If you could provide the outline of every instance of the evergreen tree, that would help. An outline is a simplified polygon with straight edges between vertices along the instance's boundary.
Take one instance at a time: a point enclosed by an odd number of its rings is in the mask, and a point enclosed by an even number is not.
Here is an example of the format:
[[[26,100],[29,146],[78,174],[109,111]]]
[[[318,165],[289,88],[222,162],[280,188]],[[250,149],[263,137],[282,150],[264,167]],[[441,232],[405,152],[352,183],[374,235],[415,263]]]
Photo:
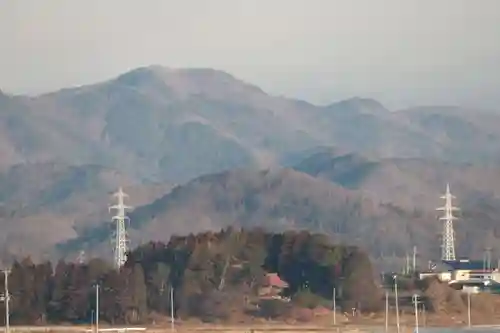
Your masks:
[[[265,310],[263,315],[273,317],[287,312],[290,307],[279,307],[276,302],[260,302],[257,291],[267,271],[276,273],[290,285],[285,294],[291,297],[293,304],[312,308],[330,301],[333,287],[339,289],[338,296],[342,306],[349,310],[354,307],[364,310],[377,310],[381,302],[381,297],[368,256],[358,248],[332,245],[324,235],[312,235],[306,232],[267,233],[260,229],[252,230],[227,229],[217,233],[209,232],[184,237],[172,236],[168,244],[153,242],[139,247],[129,253],[127,263],[118,271],[100,259],[93,259],[87,264],[76,264],[59,261],[53,273],[51,263],[34,264],[29,258],[13,264],[10,275],[11,317],[13,324],[36,324],[70,322],[88,324],[95,309],[95,285],[100,285],[100,319],[112,323],[145,323],[152,312],[165,315],[170,315],[170,289],[174,289],[174,315],[182,318],[197,317],[208,321],[229,319],[235,313],[246,314],[252,303],[261,303]]]

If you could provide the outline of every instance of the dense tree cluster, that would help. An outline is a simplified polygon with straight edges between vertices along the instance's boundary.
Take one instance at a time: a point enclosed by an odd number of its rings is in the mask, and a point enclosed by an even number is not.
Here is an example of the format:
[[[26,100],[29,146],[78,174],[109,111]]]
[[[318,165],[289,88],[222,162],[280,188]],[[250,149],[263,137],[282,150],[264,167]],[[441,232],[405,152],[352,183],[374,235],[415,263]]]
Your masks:
[[[169,316],[171,309],[171,290],[173,290],[173,312],[177,318],[199,317],[204,320],[224,320],[232,318],[234,313],[271,316],[275,313],[282,314],[283,309],[276,309],[276,304],[285,302],[264,302],[258,297],[266,272],[275,272],[290,286],[283,291],[283,297],[292,301],[286,304],[313,307],[322,302],[326,305],[332,299],[333,287],[337,290],[338,304],[349,309],[355,307],[367,310],[376,310],[380,304],[380,292],[375,283],[370,262],[368,256],[355,247],[330,245],[326,236],[304,232],[268,233],[258,229],[250,231],[227,229],[217,233],[210,232],[180,237],[173,235],[168,244],[150,243],[139,247],[130,253],[127,262],[119,272],[100,259],[94,259],[84,265],[60,261],[53,267],[51,263],[35,264],[28,259],[13,264],[9,281],[11,296],[11,322],[24,324],[51,323],[89,323],[95,310],[95,285],[100,285],[100,319],[112,323],[146,323],[151,321],[154,315]]]

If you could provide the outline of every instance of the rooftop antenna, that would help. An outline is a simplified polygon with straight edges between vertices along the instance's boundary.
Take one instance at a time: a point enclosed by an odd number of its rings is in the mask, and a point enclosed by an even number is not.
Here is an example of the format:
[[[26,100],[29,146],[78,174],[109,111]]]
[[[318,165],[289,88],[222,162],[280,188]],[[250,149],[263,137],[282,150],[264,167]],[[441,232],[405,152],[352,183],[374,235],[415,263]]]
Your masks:
[[[408,254],[409,253],[406,253],[406,257],[405,270],[405,274],[408,275],[410,274],[410,258]]]
[[[117,198],[117,204],[109,207],[109,210],[116,209],[116,215],[112,217],[112,220],[116,222],[116,226],[114,250],[114,260],[115,268],[117,269],[121,268],[126,261],[127,245],[127,236],[125,224],[125,220],[130,220],[125,214],[125,209],[131,209],[132,207],[124,205],[124,198],[129,196],[123,192],[122,187],[120,187],[117,192],[113,194],[113,197]]]
[[[484,249],[483,258],[483,270],[486,271],[486,270],[490,271],[492,267],[491,262],[492,252],[492,248],[490,247],[488,247]]]
[[[417,252],[417,248],[415,245],[413,248],[412,268],[412,273],[415,273],[416,271],[416,262]]]
[[[446,193],[440,198],[445,200],[445,205],[436,209],[436,210],[444,212],[444,216],[441,217],[440,220],[444,221],[443,235],[442,254],[442,260],[451,261],[456,260],[455,249],[455,238],[453,225],[453,221],[457,219],[453,214],[453,212],[459,210],[458,208],[452,205],[452,200],[457,198],[451,194],[449,184],[447,184]]]

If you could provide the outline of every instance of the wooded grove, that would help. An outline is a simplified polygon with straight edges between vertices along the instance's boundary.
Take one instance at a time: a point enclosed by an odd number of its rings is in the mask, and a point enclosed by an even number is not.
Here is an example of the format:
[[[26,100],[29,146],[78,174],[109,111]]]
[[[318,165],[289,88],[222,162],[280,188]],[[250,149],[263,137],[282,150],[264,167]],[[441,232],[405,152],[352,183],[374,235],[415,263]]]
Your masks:
[[[118,271],[100,259],[93,259],[83,265],[60,261],[54,267],[50,262],[35,264],[29,258],[13,264],[9,278],[11,323],[17,324],[72,323],[90,323],[95,311],[95,285],[100,286],[100,320],[112,323],[149,323],[158,318],[170,316],[170,293],[173,289],[174,316],[182,319],[196,317],[206,321],[228,320],[235,315],[274,317],[282,315],[292,306],[304,307],[330,306],[334,287],[337,291],[337,305],[349,310],[354,307],[367,311],[377,310],[381,302],[381,293],[376,283],[368,256],[358,248],[331,244],[326,236],[302,232],[268,233],[262,230],[240,230],[226,229],[217,233],[211,232],[185,236],[172,236],[168,244],[150,243],[139,247],[129,253],[127,263]],[[265,299],[259,296],[259,291],[265,284],[266,273],[277,273],[288,285],[278,298]],[[2,280],[0,286],[2,293],[4,289]]]

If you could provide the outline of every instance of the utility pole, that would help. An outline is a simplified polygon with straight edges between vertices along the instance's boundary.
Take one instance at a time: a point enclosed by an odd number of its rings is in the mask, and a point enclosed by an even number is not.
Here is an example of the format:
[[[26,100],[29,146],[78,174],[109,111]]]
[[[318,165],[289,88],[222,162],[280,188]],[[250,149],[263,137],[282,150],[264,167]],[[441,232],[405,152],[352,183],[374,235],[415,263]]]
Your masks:
[[[5,332],[8,333],[10,332],[10,312],[9,308],[10,296],[8,286],[8,275],[10,274],[10,270],[3,270],[4,276],[4,289],[5,287],[4,296],[3,294],[1,298],[5,303]]]
[[[423,322],[423,326],[426,327],[427,320],[426,313],[426,308],[424,303],[422,303],[422,312]]]
[[[485,249],[483,249],[483,257],[482,259],[483,265],[482,264],[483,272],[486,271],[487,267],[487,250]]]
[[[417,252],[417,248],[415,245],[413,248],[413,255],[412,270],[413,275],[416,271],[416,260]]]
[[[96,333],[99,333],[99,286],[97,283],[96,288],[96,317],[95,321],[96,325]]]
[[[491,271],[492,267],[492,262],[491,264],[492,256],[492,248],[488,248],[487,251],[488,249],[488,256],[487,260],[488,266],[488,271]]]
[[[332,295],[333,303],[333,325],[336,325],[336,289],[334,286],[333,291],[333,297]]]
[[[405,275],[409,275],[410,271],[410,262],[408,252],[406,255]]]
[[[489,247],[484,249],[483,258],[483,270],[486,271],[490,271],[491,269],[491,253],[492,249]]]
[[[470,289],[467,293],[468,312],[468,326],[470,329],[471,325],[471,294]]]
[[[170,306],[171,324],[171,332],[174,332],[175,328],[174,319],[174,290],[172,285],[170,288]]]
[[[414,294],[412,298],[413,298],[415,309],[415,333],[418,333],[419,328],[418,317],[418,295],[416,294]]]
[[[396,317],[397,333],[400,333],[400,326],[399,315],[398,294],[397,275],[394,275],[394,283],[395,293],[396,311]]]
[[[388,295],[388,291],[386,291],[385,294],[385,332],[388,333],[388,313],[389,308]]]

